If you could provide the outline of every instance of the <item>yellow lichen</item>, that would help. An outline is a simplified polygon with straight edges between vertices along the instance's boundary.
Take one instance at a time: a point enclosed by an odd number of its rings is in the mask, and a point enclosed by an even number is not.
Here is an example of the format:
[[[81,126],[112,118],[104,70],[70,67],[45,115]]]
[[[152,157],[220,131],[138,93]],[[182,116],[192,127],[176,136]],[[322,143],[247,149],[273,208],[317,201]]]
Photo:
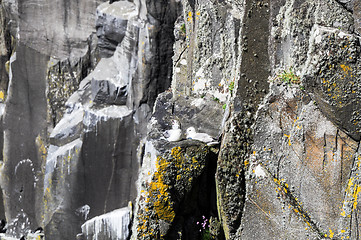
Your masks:
[[[333,238],[334,234],[334,233],[330,227],[329,232],[330,232],[329,237],[332,238]]]
[[[173,147],[171,151],[163,156],[158,156],[156,162],[156,168],[151,181],[146,183],[142,195],[144,198],[142,202],[142,206],[139,211],[138,216],[137,237],[144,239],[162,239],[162,236],[159,236],[159,220],[170,222],[174,220],[175,216],[174,205],[175,204],[170,191],[171,188],[176,189],[178,185],[190,187],[195,178],[200,173],[199,169],[204,163],[204,161],[196,156],[187,156],[186,151],[179,147]],[[208,154],[208,149],[206,149],[204,153]]]
[[[340,66],[345,73],[347,76],[348,74],[351,69],[349,66],[342,64]]]

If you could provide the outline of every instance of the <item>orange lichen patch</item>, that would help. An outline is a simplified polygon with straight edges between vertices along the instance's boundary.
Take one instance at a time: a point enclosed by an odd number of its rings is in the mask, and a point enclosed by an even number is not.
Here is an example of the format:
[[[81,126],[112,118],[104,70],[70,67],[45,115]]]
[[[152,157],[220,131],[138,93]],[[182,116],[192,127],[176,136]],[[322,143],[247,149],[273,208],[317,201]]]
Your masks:
[[[291,139],[291,135],[284,134],[284,136],[288,138],[288,143],[290,147],[292,145],[291,141],[290,137]]]
[[[156,171],[153,176],[153,180],[149,184],[149,189],[147,192],[143,190],[145,198],[146,205],[143,210],[143,214],[138,214],[138,218],[139,224],[137,228],[137,233],[139,237],[147,239],[155,239],[157,234],[154,230],[150,228],[151,217],[149,211],[155,214],[158,220],[162,220],[172,222],[175,216],[175,213],[172,205],[172,201],[170,201],[169,186],[165,183],[164,176],[170,163],[165,159],[158,156],[156,164]]]
[[[193,149],[189,151],[191,154],[196,153],[196,155],[192,156],[187,155],[188,149],[183,149],[180,147],[173,147],[171,151],[157,157],[156,166],[156,170],[153,175],[151,181],[144,184],[145,189],[142,194],[143,200],[140,204],[138,215],[137,235],[139,239],[163,239],[162,235],[167,233],[160,233],[160,220],[170,223],[175,219],[175,207],[177,203],[172,197],[172,193],[176,192],[180,189],[176,186],[184,186],[183,190],[191,187],[194,180],[201,173],[200,168],[205,165],[205,161],[204,154],[208,154],[208,147],[206,151],[199,149]]]
[[[351,218],[351,213],[357,208],[358,200],[359,195],[361,191],[361,185],[358,184],[359,180],[357,174],[354,174],[354,176],[350,177],[348,181],[346,189],[346,193],[344,201],[344,205],[340,214],[343,217]],[[359,167],[360,165],[360,156],[359,156],[356,161],[357,171],[360,171]],[[351,209],[347,206],[352,206],[352,208]]]
[[[245,160],[244,162],[244,166],[247,167],[249,164],[249,160]]]
[[[0,90],[0,101],[4,101],[5,100],[5,96],[4,91]]]
[[[313,223],[310,217],[307,213],[304,209],[303,209],[301,201],[300,203],[297,198],[293,196],[292,192],[289,191],[288,186],[284,179],[278,180],[280,179],[275,178],[273,179],[276,185],[276,190],[286,198],[288,199],[290,205],[289,206],[295,213],[296,214],[301,217],[308,228],[312,228],[313,230],[317,230],[317,226]]]
[[[350,74],[349,73],[349,71],[353,70],[350,68],[352,67],[342,64],[340,66],[346,75]]]
[[[193,18],[192,19],[192,15],[193,15],[191,11],[190,12],[189,10],[188,15],[187,21],[191,22]]]
[[[169,164],[164,158],[160,157],[158,157],[156,166],[157,170],[154,175],[154,179],[150,184],[149,197],[155,197],[156,201],[154,203],[154,209],[159,218],[160,219],[171,222],[174,218],[175,217],[175,213],[173,209],[168,200],[169,195],[168,191],[169,187],[168,185],[164,183],[164,173],[166,169]]]
[[[353,206],[352,210],[355,210],[357,206],[358,202],[358,196],[361,190],[361,186],[358,184],[354,183],[355,178],[350,178],[349,183],[347,187],[346,192],[351,193],[352,197],[352,206]]]
[[[333,238],[334,234],[334,233],[330,227],[329,232],[330,232],[329,237],[332,238]]]
[[[182,166],[178,164],[182,164],[182,161],[183,157],[181,153],[181,148],[179,147],[174,147],[171,151],[171,155],[176,161],[176,165],[177,163],[180,168]]]

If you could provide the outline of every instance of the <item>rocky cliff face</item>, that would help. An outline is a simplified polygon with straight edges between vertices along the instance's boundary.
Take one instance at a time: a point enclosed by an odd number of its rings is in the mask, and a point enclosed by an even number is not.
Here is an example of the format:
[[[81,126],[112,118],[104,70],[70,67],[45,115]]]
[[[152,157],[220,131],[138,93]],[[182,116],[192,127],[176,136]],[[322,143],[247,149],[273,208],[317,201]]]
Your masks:
[[[40,237],[28,232],[39,226],[44,227],[46,239],[321,239],[359,239],[360,148],[360,102],[360,4],[356,1],[319,0],[315,1],[281,0],[277,1],[257,0],[210,1],[178,0],[91,1],[43,0],[29,1],[1,0],[0,67],[1,159],[1,196],[0,217],[8,220],[8,229],[5,238],[27,235],[28,239]],[[178,141],[169,141],[167,135],[175,123],[179,123],[181,131]],[[185,133],[193,126],[198,134],[191,139]],[[193,138],[205,135],[212,138],[211,142],[200,141]]]

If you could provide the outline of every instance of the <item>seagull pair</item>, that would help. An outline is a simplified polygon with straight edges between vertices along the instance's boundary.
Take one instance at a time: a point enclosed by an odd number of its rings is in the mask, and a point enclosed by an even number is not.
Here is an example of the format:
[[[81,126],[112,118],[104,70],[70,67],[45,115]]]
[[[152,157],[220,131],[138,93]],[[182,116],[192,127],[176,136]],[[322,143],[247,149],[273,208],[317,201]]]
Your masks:
[[[182,140],[182,131],[180,127],[180,124],[178,120],[172,120],[172,129],[166,131],[166,139],[170,142],[174,142]],[[194,127],[189,127],[186,132],[186,137],[187,139],[191,139],[201,141],[205,143],[209,143],[214,142],[216,141],[209,135],[205,133],[197,133]]]

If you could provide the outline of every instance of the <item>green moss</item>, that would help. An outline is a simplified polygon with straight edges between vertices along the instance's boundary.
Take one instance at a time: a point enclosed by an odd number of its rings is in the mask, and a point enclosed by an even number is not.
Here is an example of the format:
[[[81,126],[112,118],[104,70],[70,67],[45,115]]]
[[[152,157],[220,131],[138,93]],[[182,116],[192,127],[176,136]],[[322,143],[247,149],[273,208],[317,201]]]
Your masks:
[[[213,101],[215,101],[219,103],[220,102],[219,98],[215,97],[213,97]]]
[[[233,92],[235,85],[234,81],[232,81],[229,85],[228,87],[229,91],[231,94],[232,96]]]
[[[182,24],[180,28],[180,31],[185,34],[186,34],[186,28],[185,24]]]
[[[300,77],[296,75],[293,71],[292,67],[291,67],[287,70],[285,70],[276,76],[276,80],[278,80],[288,84],[288,85],[295,84],[300,84]]]

